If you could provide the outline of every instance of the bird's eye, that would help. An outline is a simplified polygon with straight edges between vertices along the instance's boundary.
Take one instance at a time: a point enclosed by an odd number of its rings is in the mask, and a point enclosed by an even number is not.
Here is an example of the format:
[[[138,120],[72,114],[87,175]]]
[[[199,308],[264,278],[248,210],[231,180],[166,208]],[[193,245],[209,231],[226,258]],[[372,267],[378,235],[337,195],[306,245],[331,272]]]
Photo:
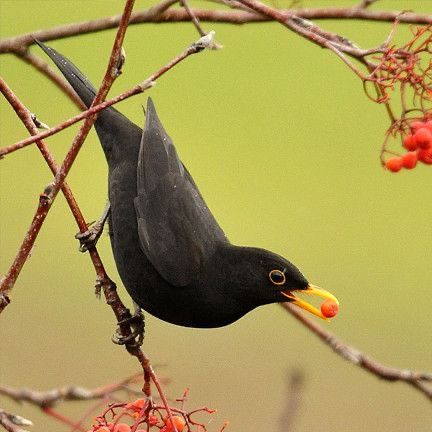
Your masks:
[[[276,285],[282,285],[284,284],[286,280],[285,275],[282,271],[278,270],[271,270],[269,273],[269,277],[272,283]]]

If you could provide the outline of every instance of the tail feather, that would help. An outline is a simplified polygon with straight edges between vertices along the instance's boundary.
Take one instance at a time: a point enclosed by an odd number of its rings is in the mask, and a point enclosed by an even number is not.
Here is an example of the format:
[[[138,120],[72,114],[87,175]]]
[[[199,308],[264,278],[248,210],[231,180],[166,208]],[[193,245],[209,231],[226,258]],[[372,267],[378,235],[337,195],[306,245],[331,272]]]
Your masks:
[[[137,158],[141,139],[142,129],[133,123],[113,107],[109,107],[99,113],[98,117],[95,123],[95,127],[106,156],[109,163],[113,158],[117,160],[122,157],[122,153],[133,150]],[[87,107],[90,107],[96,95],[96,91],[92,84],[76,66],[68,59],[52,48],[37,40],[35,41],[57,66],[74,90]]]
[[[75,65],[59,53],[54,49],[37,40],[35,41],[40,47],[50,58],[56,65],[81,99],[87,107],[90,107],[96,94],[96,90],[90,82]]]

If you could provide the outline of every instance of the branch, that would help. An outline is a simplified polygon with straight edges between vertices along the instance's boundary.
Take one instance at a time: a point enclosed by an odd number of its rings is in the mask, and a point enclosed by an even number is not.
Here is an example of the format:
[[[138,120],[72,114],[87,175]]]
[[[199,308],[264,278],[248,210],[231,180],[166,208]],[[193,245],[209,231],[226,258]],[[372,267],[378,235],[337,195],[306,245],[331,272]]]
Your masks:
[[[69,119],[64,122],[36,135],[32,136],[0,149],[0,158],[8,154],[34,143],[35,142],[53,135],[94,114],[117,103],[143,92],[154,85],[155,81],[179,63],[191,55],[200,52],[205,47],[209,47],[211,43],[211,39],[207,46],[202,45],[202,41],[215,33],[210,32],[209,35],[205,36],[195,43],[189,46],[183,53],[176,57],[163,67],[145,80],[119,95],[111,99],[93,106],[92,107]]]
[[[32,426],[33,424],[31,421],[25,418],[18,415],[13,414],[4,410],[0,408],[0,425],[4,427],[6,431],[11,432],[27,432],[20,426]]]
[[[19,403],[26,402],[43,409],[54,406],[61,402],[68,401],[79,401],[103,399],[120,390],[128,390],[128,386],[138,380],[142,375],[141,371],[119,382],[91,389],[73,385],[60,388],[53,389],[46,391],[38,391],[26,388],[22,388],[18,389],[7,385],[0,385],[0,395],[5,396]]]
[[[54,200],[59,191],[64,186],[64,181],[80,149],[96,118],[95,115],[87,118],[77,134],[67,155],[61,167],[58,170],[53,159],[50,166],[55,170],[55,177],[54,182],[47,186],[40,197],[38,207],[33,219],[17,255],[8,272],[0,281],[0,314],[10,302],[9,295],[32,248]],[[117,34],[114,43],[108,66],[100,88],[94,100],[93,104],[97,104],[104,99],[117,75],[117,67],[120,54],[121,48],[134,2],[134,0],[127,0]],[[95,264],[96,270],[100,279],[105,281],[109,279],[104,271]],[[48,160],[50,156],[48,152],[44,156]],[[68,198],[74,201],[71,193]],[[83,228],[88,229],[84,221]],[[40,149],[45,148],[42,142]],[[77,208],[76,203],[74,207]]]
[[[26,62],[32,66],[37,70],[46,76],[70,98],[80,110],[82,109],[86,109],[86,107],[70,85],[56,73],[53,70],[48,64],[48,63],[42,60],[37,56],[27,51],[16,53],[16,55],[18,58]]]
[[[281,306],[285,309],[300,322],[332,349],[340,356],[351,363],[363,369],[379,378],[392,382],[400,381],[409,384],[422,393],[432,402],[432,373],[428,372],[421,372],[404,369],[399,369],[382,364],[353,347],[346,344],[330,332],[321,327],[316,321],[306,316],[294,305],[287,303],[281,303]]]
[[[38,134],[38,130],[35,124],[35,120],[31,113],[8,86],[4,80],[0,78],[0,90],[11,105],[29,132],[33,135]],[[68,184],[64,182],[61,188],[79,228],[81,232],[85,232],[88,228],[84,217],[78,205]],[[29,246],[21,247],[19,252],[7,274],[2,281],[2,286],[13,286],[26,259],[28,247],[32,248],[30,244]],[[37,141],[37,145],[41,153],[54,175],[58,173],[58,166],[44,141]],[[89,251],[97,275],[102,278],[108,278],[101,259],[95,247],[92,247]],[[7,298],[8,293],[4,294],[6,289],[2,287],[4,299]],[[1,310],[1,299],[0,297],[0,312]]]
[[[296,417],[298,416],[301,405],[304,387],[305,378],[303,372],[299,370],[294,370],[288,374],[287,381],[286,400],[279,421],[279,428],[280,432],[290,432],[295,430],[293,425],[294,425]]]
[[[420,24],[432,24],[432,15],[409,12],[393,11],[382,11],[370,10],[364,7],[333,8],[328,6],[327,8],[315,8],[281,9],[280,13],[286,15],[291,14],[301,18],[317,20],[328,19],[368,20],[372,21],[393,22],[398,16],[401,23]],[[0,40],[0,53],[21,52],[33,43],[34,38],[44,41],[56,40],[77,35],[92,33],[114,28],[118,26],[121,17],[117,15],[89,21],[64,25],[45,30],[41,30]],[[172,23],[190,21],[190,14],[184,9],[169,9],[177,0],[165,0],[153,7],[133,13],[131,17],[130,25],[146,23]],[[270,17],[252,12],[233,10],[191,9],[194,16],[202,22],[217,22],[235,24],[260,23],[272,21]]]
[[[40,197],[38,208],[15,261],[11,268],[14,274],[14,278],[8,277],[12,273],[11,269],[7,276],[0,282],[0,312],[8,305],[9,301],[8,295],[11,290],[20,270],[24,264],[34,243],[51,206],[60,189],[64,185],[64,181],[90,129],[96,118],[97,112],[104,108],[102,107],[94,111],[88,110],[84,122],[75,138],[69,151],[61,167],[57,170],[54,182],[48,186]],[[129,311],[122,303],[117,293],[115,284],[105,275],[97,278],[98,288],[103,290],[107,302],[111,307],[117,318],[120,334],[129,353],[138,359],[142,367],[144,375],[144,391],[147,396],[151,396],[150,387],[150,380],[155,385],[169,418],[173,421],[171,411],[160,383],[148,359],[135,341],[133,333],[128,320],[131,316]],[[92,107],[97,106],[105,97],[112,83],[119,73],[118,68],[122,44],[127,27],[134,0],[128,0],[126,4],[115,40],[107,70],[100,88],[93,102]],[[189,47],[179,56],[156,72],[135,88],[140,93],[152,86],[155,80],[189,56],[210,47],[214,32],[210,32]],[[47,413],[60,418],[57,413],[45,407]],[[62,417],[63,421],[69,420]]]
[[[297,15],[292,11],[284,12],[269,6],[256,0],[237,0],[242,4],[248,7],[256,12],[266,16],[280,23],[294,32],[321,47],[339,51],[358,59],[362,59],[372,51],[361,49],[345,38],[337,34],[328,32],[323,30],[319,27]],[[378,52],[378,48],[372,52]]]

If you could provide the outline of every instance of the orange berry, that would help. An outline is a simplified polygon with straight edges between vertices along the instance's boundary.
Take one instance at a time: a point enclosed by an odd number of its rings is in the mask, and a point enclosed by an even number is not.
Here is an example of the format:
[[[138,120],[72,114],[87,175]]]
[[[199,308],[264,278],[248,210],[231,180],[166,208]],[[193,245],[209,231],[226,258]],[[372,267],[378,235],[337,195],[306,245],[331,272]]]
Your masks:
[[[131,409],[135,411],[139,411],[143,408],[145,404],[145,400],[143,399],[138,399],[133,402],[126,405],[126,409]]]
[[[98,432],[110,432],[110,428],[106,426],[102,426],[98,428],[95,430]]]
[[[406,135],[403,141],[403,145],[408,151],[412,151],[417,149],[418,147],[417,143],[415,140],[413,135],[411,134],[407,134],[409,135]]]
[[[392,157],[386,161],[385,166],[389,171],[393,172],[397,172],[401,170],[402,166],[402,158],[400,157]]]
[[[432,146],[432,133],[428,128],[424,127],[422,127],[416,131],[414,135],[414,139],[419,147],[425,149]]]
[[[130,432],[131,429],[129,425],[125,423],[118,423],[114,428],[114,432]]]
[[[185,418],[176,415],[172,416],[173,422],[174,425],[177,430],[177,432],[182,432],[186,424],[186,423],[184,419]],[[167,417],[164,421],[166,426],[167,432],[174,432],[174,428],[172,424],[170,419]]]
[[[414,121],[410,123],[410,126],[411,128],[414,132],[421,128],[423,128],[425,127],[425,123],[422,121]]]
[[[408,152],[402,156],[402,166],[407,169],[412,169],[416,166],[418,159],[417,153],[415,152]]]
[[[148,422],[150,426],[153,426],[157,424],[159,420],[157,416],[153,415],[149,415],[148,418]]]
[[[432,147],[430,147],[426,149],[419,149],[417,152],[418,160],[424,163],[425,164],[432,165]]]
[[[322,313],[326,318],[330,318],[336,316],[339,310],[339,307],[337,303],[333,300],[331,299],[327,299],[322,303],[320,308]]]

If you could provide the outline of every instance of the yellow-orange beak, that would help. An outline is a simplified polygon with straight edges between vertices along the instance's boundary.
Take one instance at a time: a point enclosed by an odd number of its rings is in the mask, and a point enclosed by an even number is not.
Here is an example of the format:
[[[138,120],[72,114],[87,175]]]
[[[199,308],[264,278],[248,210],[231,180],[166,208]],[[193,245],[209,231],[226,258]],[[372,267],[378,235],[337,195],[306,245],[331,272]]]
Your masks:
[[[321,297],[325,299],[329,299],[333,301],[338,305],[340,305],[336,297],[327,291],[316,286],[311,284],[310,284],[304,289],[293,290],[287,291],[281,291],[282,294],[290,300],[290,302],[311,313],[323,319],[328,321],[328,318],[318,309],[312,305],[301,299],[297,297],[292,293],[296,291],[310,295],[315,295]]]

